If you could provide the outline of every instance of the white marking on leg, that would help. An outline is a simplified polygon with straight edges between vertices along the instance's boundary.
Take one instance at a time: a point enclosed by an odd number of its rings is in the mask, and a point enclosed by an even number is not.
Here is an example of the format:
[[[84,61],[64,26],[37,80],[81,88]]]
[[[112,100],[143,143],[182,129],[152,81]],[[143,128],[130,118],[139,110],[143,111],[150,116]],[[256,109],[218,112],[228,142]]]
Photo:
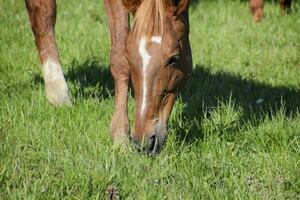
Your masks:
[[[48,99],[51,103],[55,105],[70,104],[70,101],[68,89],[63,73],[61,67],[59,63],[51,59],[47,59],[43,64],[43,68],[44,78],[45,83],[46,95]]]
[[[43,65],[44,72],[44,76],[47,82],[48,81],[55,81],[59,79],[64,79],[63,73],[59,64],[55,62],[50,59],[48,59]]]
[[[148,52],[146,48],[147,44],[147,41],[145,37],[142,37],[139,43],[139,51],[141,58],[142,56],[143,70],[143,78],[142,76],[143,81],[142,85],[143,85],[142,105],[141,106],[141,115],[142,115],[145,109],[147,102],[146,103],[147,87],[147,80],[146,82],[147,74],[147,68],[150,62],[151,57]],[[162,37],[158,36],[154,36],[151,38],[151,42],[154,42],[158,44],[161,44]]]

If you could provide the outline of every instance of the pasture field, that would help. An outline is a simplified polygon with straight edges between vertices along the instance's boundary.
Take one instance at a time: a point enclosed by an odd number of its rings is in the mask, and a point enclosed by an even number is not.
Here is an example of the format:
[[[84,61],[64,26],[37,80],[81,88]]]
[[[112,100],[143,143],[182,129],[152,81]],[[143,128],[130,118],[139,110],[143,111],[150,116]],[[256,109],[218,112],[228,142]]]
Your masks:
[[[108,61],[110,45],[109,34],[101,0],[88,0],[58,1],[58,12],[56,28],[57,41],[64,70],[71,93],[74,106],[57,108],[50,106],[46,99],[39,63],[23,0],[1,0],[0,5],[0,199],[105,199],[109,190],[117,192],[120,199],[300,199],[300,7],[299,2],[293,5],[294,12],[287,16],[282,17],[276,4],[268,1],[265,6],[266,16],[262,23],[256,24],[251,21],[247,1],[211,0],[193,1],[190,10],[191,32],[190,38],[193,51],[194,71],[191,79],[175,105],[169,124],[169,138],[163,151],[158,156],[150,157],[131,150],[124,151],[114,146],[108,133],[113,109],[114,92],[112,79],[108,67]],[[134,101],[130,90],[129,109],[131,124],[133,120]]]

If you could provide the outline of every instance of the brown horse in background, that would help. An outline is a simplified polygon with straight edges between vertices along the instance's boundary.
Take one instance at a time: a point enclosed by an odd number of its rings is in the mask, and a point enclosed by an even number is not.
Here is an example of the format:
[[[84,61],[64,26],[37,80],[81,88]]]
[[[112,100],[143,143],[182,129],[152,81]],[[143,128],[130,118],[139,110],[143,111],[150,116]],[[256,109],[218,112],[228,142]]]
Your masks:
[[[128,143],[129,123],[127,109],[128,88],[129,80],[132,80],[135,96],[135,122],[130,137],[135,144],[150,153],[156,153],[160,151],[167,135],[167,123],[178,92],[184,85],[192,70],[192,59],[189,38],[189,20],[188,16],[189,0],[104,0],[105,10],[108,19],[111,41],[110,69],[115,82],[115,109],[111,124],[111,134],[114,142],[124,144]],[[46,95],[50,103],[57,106],[71,103],[68,88],[62,71],[55,39],[56,0],[25,0],[26,6],[39,55],[42,66]],[[130,12],[134,17],[134,22],[132,30],[127,20]]]
[[[250,0],[250,9],[253,16],[254,21],[258,22],[262,20],[264,13],[263,11],[264,7],[264,0]],[[280,6],[281,14],[289,13],[291,10],[291,8],[292,0],[278,0]]]

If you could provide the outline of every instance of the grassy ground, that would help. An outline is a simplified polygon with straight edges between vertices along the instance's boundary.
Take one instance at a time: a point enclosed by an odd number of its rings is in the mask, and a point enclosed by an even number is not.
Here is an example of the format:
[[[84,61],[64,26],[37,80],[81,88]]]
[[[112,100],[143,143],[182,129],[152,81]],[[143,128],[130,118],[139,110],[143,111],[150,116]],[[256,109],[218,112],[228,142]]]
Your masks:
[[[191,42],[193,50],[194,66],[193,76],[177,102],[170,121],[169,128],[170,135],[164,150],[160,155],[151,158],[131,151],[123,152],[113,146],[108,133],[108,129],[113,111],[113,83],[108,68],[109,42],[108,31],[101,1],[58,1],[57,39],[63,66],[73,98],[74,104],[72,108],[55,108],[49,105],[44,94],[44,88],[32,34],[29,27],[23,1],[15,0],[2,0],[0,4],[0,181],[0,199],[105,199],[108,186],[115,187],[122,199],[300,199],[300,28],[299,4],[294,4],[294,13],[281,18],[277,5],[270,3],[265,4],[266,16],[262,23],[254,24],[251,20],[246,2],[232,1],[202,1],[193,3],[190,14],[191,26]],[[130,118],[132,123],[133,115],[133,99],[130,97]]]

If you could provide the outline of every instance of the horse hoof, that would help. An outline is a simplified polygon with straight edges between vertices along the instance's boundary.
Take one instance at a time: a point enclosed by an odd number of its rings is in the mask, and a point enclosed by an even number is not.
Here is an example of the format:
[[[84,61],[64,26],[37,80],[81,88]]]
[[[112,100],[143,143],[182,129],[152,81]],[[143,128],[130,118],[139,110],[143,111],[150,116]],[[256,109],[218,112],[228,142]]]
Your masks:
[[[43,68],[44,80],[45,84],[46,96],[50,103],[55,106],[59,106],[66,105],[70,106],[71,104],[68,87],[61,68],[60,64],[56,61],[49,59],[43,64]]]
[[[62,105],[72,106],[72,105],[69,93],[68,88],[65,81],[63,80],[57,80],[57,81],[50,83],[46,84],[46,96],[48,100],[52,105],[57,106],[64,106]]]

